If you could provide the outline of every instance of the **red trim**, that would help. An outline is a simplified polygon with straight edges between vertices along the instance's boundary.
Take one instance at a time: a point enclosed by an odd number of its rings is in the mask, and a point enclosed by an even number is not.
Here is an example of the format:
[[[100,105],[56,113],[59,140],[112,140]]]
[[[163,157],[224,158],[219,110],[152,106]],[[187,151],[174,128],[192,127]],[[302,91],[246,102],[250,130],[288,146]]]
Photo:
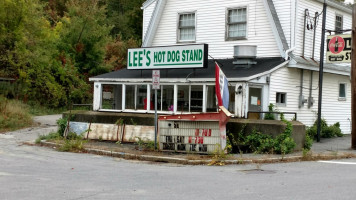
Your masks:
[[[218,102],[218,106],[223,106],[221,94],[220,87],[219,78],[220,72],[220,68],[216,62],[215,64],[215,86],[216,94]]]

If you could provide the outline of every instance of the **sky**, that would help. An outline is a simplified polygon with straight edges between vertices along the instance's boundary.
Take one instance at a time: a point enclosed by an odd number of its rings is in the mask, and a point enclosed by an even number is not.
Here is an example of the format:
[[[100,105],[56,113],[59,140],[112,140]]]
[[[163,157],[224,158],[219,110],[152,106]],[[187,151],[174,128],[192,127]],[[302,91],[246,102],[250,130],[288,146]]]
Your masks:
[[[353,0],[345,0],[346,3],[353,3]]]

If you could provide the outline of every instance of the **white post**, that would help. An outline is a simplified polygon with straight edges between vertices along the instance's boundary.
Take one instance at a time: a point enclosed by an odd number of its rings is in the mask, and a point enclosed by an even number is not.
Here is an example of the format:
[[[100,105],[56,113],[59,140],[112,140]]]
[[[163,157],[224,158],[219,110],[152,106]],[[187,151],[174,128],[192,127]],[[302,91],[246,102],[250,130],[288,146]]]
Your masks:
[[[94,90],[93,105],[93,109],[94,111],[98,111],[99,110],[101,106],[102,96],[102,87],[101,83],[97,82],[95,82],[94,85]]]
[[[205,113],[207,109],[206,110],[207,100],[207,88],[206,84],[203,84],[203,101],[202,105],[203,109],[202,107],[202,112]]]
[[[174,106],[173,112],[176,113],[177,113],[177,107],[178,99],[177,95],[178,91],[178,86],[176,83],[174,86],[174,104],[173,102]]]
[[[150,107],[151,97],[151,93],[149,92],[151,92],[150,88],[150,84],[147,84],[147,99],[146,97],[147,101],[146,103],[147,107],[147,111],[146,109],[147,113],[151,108]]]
[[[125,97],[126,93],[126,85],[124,84],[122,84],[122,110],[125,110],[125,99],[126,95]]]

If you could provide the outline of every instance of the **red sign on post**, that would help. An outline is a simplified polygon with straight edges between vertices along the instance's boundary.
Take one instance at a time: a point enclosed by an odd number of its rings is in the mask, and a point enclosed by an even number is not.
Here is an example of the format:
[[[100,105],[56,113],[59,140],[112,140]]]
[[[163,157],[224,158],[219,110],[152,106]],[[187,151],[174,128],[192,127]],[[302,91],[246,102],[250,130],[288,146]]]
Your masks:
[[[152,70],[152,83],[153,89],[160,89],[160,70]]]

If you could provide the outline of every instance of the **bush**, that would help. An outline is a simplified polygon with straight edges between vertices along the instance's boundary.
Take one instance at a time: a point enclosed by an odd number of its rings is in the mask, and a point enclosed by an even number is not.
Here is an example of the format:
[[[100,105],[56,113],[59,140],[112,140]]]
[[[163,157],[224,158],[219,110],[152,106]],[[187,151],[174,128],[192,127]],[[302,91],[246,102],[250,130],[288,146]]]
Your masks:
[[[338,122],[333,125],[329,126],[328,125],[325,119],[322,119],[321,122],[321,130],[320,137],[323,138],[329,138],[338,137],[342,137],[343,135],[340,128],[340,123]],[[306,133],[310,138],[315,139],[317,138],[317,119],[312,126],[307,128]]]
[[[236,134],[228,133],[229,141],[235,153],[237,149],[241,152],[243,150],[245,152],[268,153],[287,154],[292,152],[296,145],[296,144],[291,136],[293,127],[291,123],[283,118],[283,116],[280,117],[287,125],[283,133],[282,133],[276,137],[272,137],[271,135],[264,134],[255,130],[250,133],[245,133],[245,126],[243,126],[240,132]],[[247,147],[247,149],[241,149],[243,147]]]

